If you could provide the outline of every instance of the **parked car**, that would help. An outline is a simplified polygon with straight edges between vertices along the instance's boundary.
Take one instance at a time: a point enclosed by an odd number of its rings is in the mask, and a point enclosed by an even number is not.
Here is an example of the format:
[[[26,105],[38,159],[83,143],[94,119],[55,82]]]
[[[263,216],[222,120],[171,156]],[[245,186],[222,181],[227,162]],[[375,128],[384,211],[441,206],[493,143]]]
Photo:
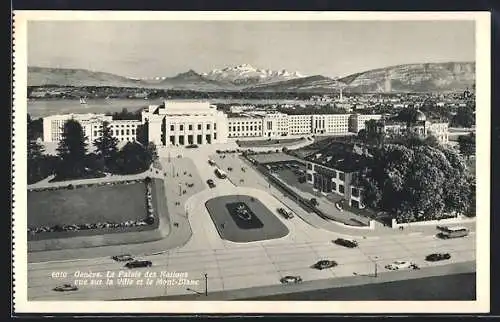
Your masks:
[[[417,266],[409,261],[394,261],[394,262],[385,266],[386,269],[391,270],[397,270],[413,268]]]
[[[313,269],[314,268],[321,270],[334,267],[338,265],[338,263],[332,260],[321,260],[319,261],[313,265]]]
[[[451,257],[452,256],[448,253],[434,253],[427,256],[426,257],[426,261],[430,261],[432,262],[445,260],[449,260]]]
[[[189,144],[191,145],[187,145],[186,148],[198,148],[198,145],[194,144]]]
[[[293,213],[284,209],[285,208],[279,208],[278,207],[277,212],[281,215],[286,219],[290,219],[294,217]]]
[[[350,240],[342,238],[338,238],[332,242],[338,245],[350,248],[354,248],[358,246],[358,242],[354,240]]]
[[[130,268],[148,267],[150,267],[152,266],[152,262],[148,260],[134,260],[125,264],[125,267]]]
[[[58,286],[53,289],[55,291],[59,292],[76,291],[78,290],[78,287],[74,285],[70,284],[65,284]]]
[[[132,261],[133,259],[133,257],[129,254],[120,254],[122,255],[118,255],[112,256],[112,258],[113,260],[122,262],[125,261]]]
[[[210,180],[207,180],[207,184],[210,188],[214,188],[216,186],[213,180],[212,179],[208,179]]]
[[[286,276],[282,278],[281,277],[280,282],[283,284],[294,284],[302,282],[302,278],[299,276]]]

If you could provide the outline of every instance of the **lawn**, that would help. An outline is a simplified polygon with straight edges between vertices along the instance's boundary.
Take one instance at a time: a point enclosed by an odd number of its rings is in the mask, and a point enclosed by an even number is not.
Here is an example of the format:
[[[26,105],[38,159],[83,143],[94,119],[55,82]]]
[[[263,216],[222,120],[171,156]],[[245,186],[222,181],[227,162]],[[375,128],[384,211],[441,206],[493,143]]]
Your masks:
[[[218,197],[211,199],[206,202],[206,207],[212,219],[221,238],[227,240],[235,242],[248,242],[265,240],[279,238],[286,236],[289,232],[287,227],[281,222],[277,215],[267,208],[263,203],[258,200],[246,195],[232,195]],[[237,216],[236,209],[243,206],[248,212],[249,218]]]
[[[52,191],[36,191],[28,192],[28,227],[32,227],[92,223],[103,222],[107,221],[118,222],[141,219],[146,216],[146,187],[144,183],[134,183],[109,186],[98,186],[77,188],[73,190],[63,189]]]

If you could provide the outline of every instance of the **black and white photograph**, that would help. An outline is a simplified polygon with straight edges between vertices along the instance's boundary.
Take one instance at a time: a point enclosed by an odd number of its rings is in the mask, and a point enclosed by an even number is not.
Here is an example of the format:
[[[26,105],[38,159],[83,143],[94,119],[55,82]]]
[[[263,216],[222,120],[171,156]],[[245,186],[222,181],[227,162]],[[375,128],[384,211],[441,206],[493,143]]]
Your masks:
[[[16,170],[14,219],[16,302],[19,310],[101,312],[288,312],[483,312],[489,310],[489,113],[489,15],[484,13],[348,13],[110,12],[21,12],[16,12],[15,65]]]

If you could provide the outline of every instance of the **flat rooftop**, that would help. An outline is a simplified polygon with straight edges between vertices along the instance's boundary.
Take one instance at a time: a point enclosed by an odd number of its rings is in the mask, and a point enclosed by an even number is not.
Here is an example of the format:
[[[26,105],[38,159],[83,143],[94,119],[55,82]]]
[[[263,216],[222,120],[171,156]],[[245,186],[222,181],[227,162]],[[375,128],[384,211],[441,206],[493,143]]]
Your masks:
[[[369,165],[371,161],[370,152],[367,148],[358,146],[353,144],[338,142],[333,142],[326,147],[303,158],[307,161],[327,167],[345,172],[356,172]]]

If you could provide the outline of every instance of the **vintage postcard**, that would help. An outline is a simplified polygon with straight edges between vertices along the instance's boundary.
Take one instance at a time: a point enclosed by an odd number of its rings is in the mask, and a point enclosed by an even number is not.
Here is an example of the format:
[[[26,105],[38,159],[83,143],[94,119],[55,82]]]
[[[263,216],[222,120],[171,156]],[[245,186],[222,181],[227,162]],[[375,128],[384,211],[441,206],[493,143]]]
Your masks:
[[[17,11],[14,16],[14,212],[14,312],[67,313],[462,313],[489,312],[490,116],[490,15],[486,12],[379,13],[369,12],[163,12]]]

